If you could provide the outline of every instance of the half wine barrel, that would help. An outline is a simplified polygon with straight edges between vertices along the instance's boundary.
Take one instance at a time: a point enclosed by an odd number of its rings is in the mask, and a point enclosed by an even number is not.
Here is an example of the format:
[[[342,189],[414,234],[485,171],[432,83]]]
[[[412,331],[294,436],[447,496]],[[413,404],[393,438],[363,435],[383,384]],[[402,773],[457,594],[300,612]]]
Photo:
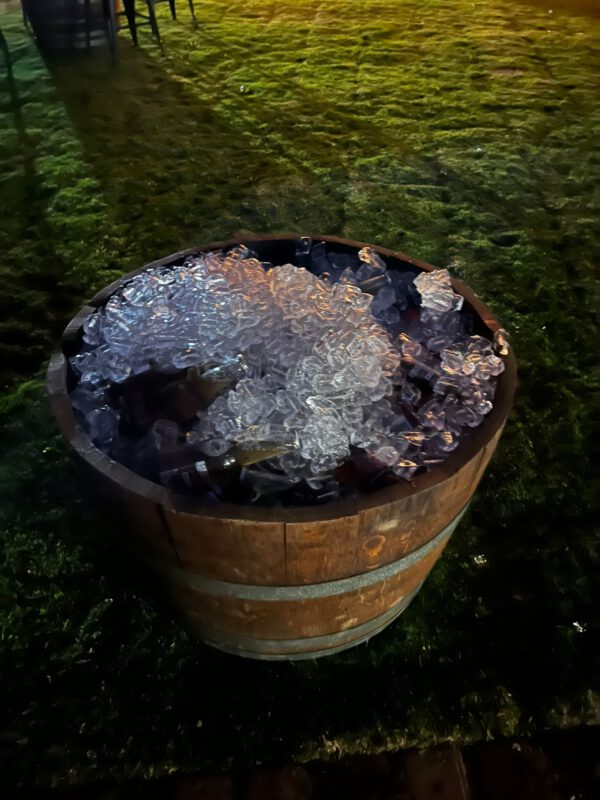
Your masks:
[[[168,256],[120,279],[98,293],[64,330],[62,350],[52,357],[46,378],[50,402],[61,430],[87,474],[91,487],[102,506],[115,510],[123,537],[135,554],[153,570],[184,624],[207,643],[227,652],[260,659],[292,659],[311,658],[337,652],[369,639],[402,613],[419,590],[462,517],[494,451],[511,407],[516,385],[516,361],[512,351],[504,358],[506,369],[498,378],[494,407],[481,426],[469,432],[448,460],[414,479],[344,501],[318,506],[294,508],[267,508],[230,504],[202,507],[194,497],[181,495],[143,478],[99,451],[76,423],[68,392],[74,382],[67,361],[80,347],[83,319],[132,277],[146,268],[180,263],[188,255],[244,243],[257,252],[262,261],[293,263],[298,234],[212,243]],[[491,337],[500,326],[480,300],[462,283],[453,279],[453,286],[476,317],[479,333]],[[389,268],[417,272],[434,268],[401,253],[369,245],[386,259]],[[367,245],[334,237],[312,237],[334,252],[351,253]]]

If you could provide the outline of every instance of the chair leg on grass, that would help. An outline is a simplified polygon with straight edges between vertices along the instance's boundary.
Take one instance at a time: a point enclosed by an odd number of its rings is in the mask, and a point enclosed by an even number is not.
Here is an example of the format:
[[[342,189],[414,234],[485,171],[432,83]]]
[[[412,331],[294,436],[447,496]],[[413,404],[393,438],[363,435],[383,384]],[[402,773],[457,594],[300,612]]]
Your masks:
[[[7,79],[10,84],[13,79],[12,64],[12,60],[9,48],[4,35],[0,28],[0,52],[2,52],[4,64],[6,68],[7,74]]]
[[[90,53],[89,52],[91,48],[91,17],[90,0],[84,0],[84,18],[85,32],[86,48],[86,52]]]
[[[156,38],[162,49],[162,44],[159,31],[155,13],[154,4],[153,0],[146,0],[148,11],[150,24],[152,32]]]
[[[138,46],[137,27],[135,16],[135,0],[123,0],[124,9],[132,39],[135,46]]]
[[[112,61],[114,65],[118,62],[117,43],[117,24],[114,0],[103,0],[103,11],[106,22],[106,27]]]

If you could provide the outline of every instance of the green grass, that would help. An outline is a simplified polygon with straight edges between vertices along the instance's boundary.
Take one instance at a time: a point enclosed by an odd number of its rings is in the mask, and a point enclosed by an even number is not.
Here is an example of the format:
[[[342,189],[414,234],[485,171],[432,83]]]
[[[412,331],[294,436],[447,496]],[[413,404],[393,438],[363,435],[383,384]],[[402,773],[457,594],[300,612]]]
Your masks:
[[[160,9],[164,54],[145,31],[136,51],[122,34],[119,67],[110,66],[106,53],[45,63],[12,12],[0,17],[9,46],[17,54],[14,97],[0,70],[0,305],[2,546],[0,588],[3,730],[0,740],[0,760],[10,766],[8,780],[42,783],[165,773],[176,769],[237,767],[267,761],[527,733],[599,719],[598,584],[598,492],[590,477],[597,462],[598,306],[600,115],[596,82],[600,60],[600,20],[589,2],[541,4],[485,0],[347,0],[275,2],[213,0],[199,4],[200,27],[194,28],[183,6],[176,24]],[[122,272],[181,248],[235,234],[279,230],[336,234],[395,247],[450,269],[484,298],[512,333],[521,371],[516,408],[475,502],[422,593],[405,616],[368,645],[316,663],[269,665],[242,661],[211,651],[182,632],[155,599],[134,565],[115,554],[104,526],[80,495],[76,474],[49,414],[39,375],[65,323],[91,294]]]

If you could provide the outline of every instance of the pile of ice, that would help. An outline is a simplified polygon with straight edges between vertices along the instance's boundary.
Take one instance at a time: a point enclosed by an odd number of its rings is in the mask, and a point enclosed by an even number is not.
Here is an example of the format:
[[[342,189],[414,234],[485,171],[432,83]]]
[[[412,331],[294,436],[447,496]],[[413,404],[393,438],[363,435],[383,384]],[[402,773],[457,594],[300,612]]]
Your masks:
[[[222,456],[234,448],[261,450],[266,444],[286,444],[281,453],[253,470],[257,482],[278,481],[283,488],[305,480],[312,489],[332,482],[331,474],[338,466],[358,455],[401,478],[409,478],[418,470],[441,462],[456,448],[464,430],[478,426],[492,407],[496,377],[505,368],[490,340],[470,333],[474,318],[462,310],[463,298],[454,292],[447,270],[417,273],[388,270],[384,261],[368,247],[356,254],[328,253],[324,245],[301,239],[295,259],[302,266],[265,264],[245,247],[188,257],[180,266],[151,268],[136,276],[83,322],[83,348],[70,362],[79,382],[72,393],[73,404],[94,442],[108,453],[121,452],[124,438],[120,407],[114,402],[114,388],[148,372],[174,374],[191,368],[208,369],[236,363],[235,379],[208,406],[180,424],[181,433],[208,457]]]

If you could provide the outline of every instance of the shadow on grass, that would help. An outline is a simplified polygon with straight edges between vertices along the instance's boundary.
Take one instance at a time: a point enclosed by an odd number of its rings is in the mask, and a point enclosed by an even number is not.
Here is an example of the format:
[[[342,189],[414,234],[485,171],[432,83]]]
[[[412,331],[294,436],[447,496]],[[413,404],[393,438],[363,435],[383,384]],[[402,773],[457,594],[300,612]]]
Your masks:
[[[74,308],[77,295],[75,287],[64,279],[66,268],[64,261],[53,246],[53,239],[46,215],[48,192],[41,179],[36,164],[38,152],[28,129],[23,109],[26,101],[22,98],[15,74],[21,58],[26,59],[34,46],[32,42],[11,46],[0,29],[0,37],[4,74],[0,84],[0,114],[5,117],[14,134],[13,161],[19,165],[10,177],[6,177],[0,193],[0,198],[6,201],[7,214],[3,221],[12,227],[7,246],[0,255],[0,270],[3,274],[5,289],[0,296],[0,384],[10,383],[16,378],[30,375],[44,357],[64,326],[64,316]],[[18,251],[15,263],[6,252],[13,248]]]
[[[158,58],[121,40],[119,66],[111,67],[98,55],[79,63],[47,61],[57,88],[107,200],[115,242],[121,252],[148,260],[183,246],[225,236],[239,229],[270,231],[308,222],[328,231],[340,227],[342,195],[331,181],[283,154],[277,155],[263,140],[235,123],[235,111],[230,117],[199,92],[193,92],[172,73],[163,69]],[[205,77],[199,71],[196,79],[200,84]]]

